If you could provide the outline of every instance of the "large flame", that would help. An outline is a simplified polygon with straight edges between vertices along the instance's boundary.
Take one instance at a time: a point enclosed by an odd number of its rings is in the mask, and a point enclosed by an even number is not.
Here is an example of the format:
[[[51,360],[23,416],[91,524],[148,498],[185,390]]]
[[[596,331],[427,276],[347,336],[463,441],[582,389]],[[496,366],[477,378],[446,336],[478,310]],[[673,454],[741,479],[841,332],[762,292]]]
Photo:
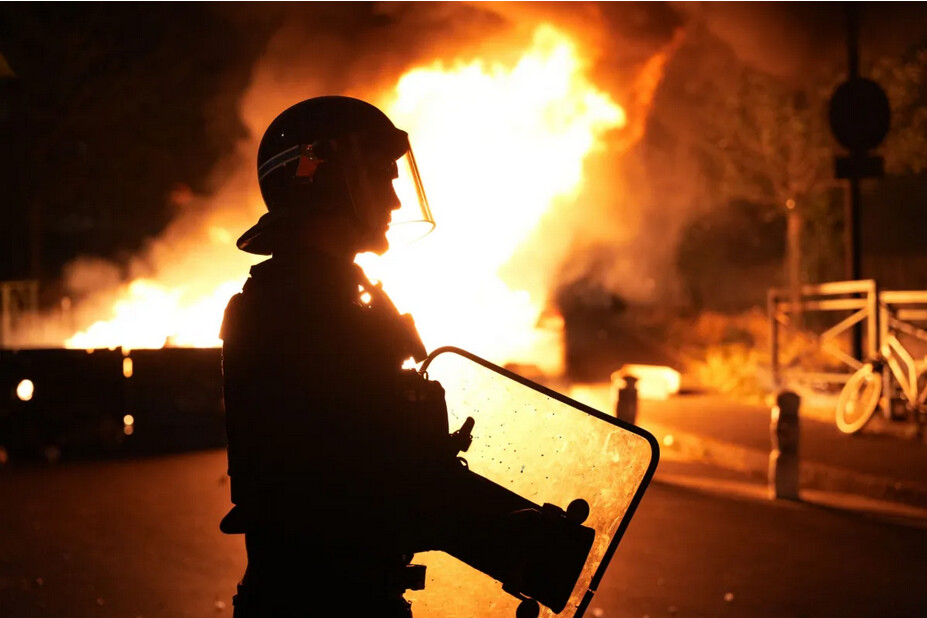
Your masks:
[[[381,280],[402,311],[412,312],[428,349],[443,345],[461,345],[497,362],[530,362],[550,371],[560,366],[560,333],[556,320],[541,320],[547,301],[543,278],[508,272],[504,282],[499,273],[522,243],[545,241],[531,236],[540,221],[556,207],[569,207],[583,189],[583,160],[600,145],[603,133],[625,125],[625,111],[586,77],[587,63],[569,37],[548,25],[537,29],[531,45],[514,64],[479,60],[447,66],[439,63],[409,71],[379,101],[396,124],[409,132],[438,228],[416,245],[395,247],[381,258],[364,254],[358,260],[372,278]],[[226,284],[205,286],[168,287],[151,280],[135,280],[113,307],[113,318],[96,323],[66,341],[68,347],[111,347],[150,348],[165,345],[216,346],[223,305],[242,283],[241,260],[230,260]],[[408,190],[398,182],[400,198]]]
[[[416,246],[398,247],[379,259],[363,255],[359,261],[371,275],[381,279],[400,307],[414,314],[426,346],[459,345],[500,362],[531,362],[548,371],[556,370],[561,359],[559,327],[546,328],[541,318],[547,300],[544,289],[528,289],[526,273],[510,273],[504,282],[499,272],[522,243],[532,240],[531,233],[558,201],[574,200],[582,189],[584,157],[597,145],[600,134],[625,123],[624,111],[587,79],[578,49],[567,37],[549,26],[537,30],[532,45],[512,67],[478,60],[449,67],[439,63],[403,75],[387,110],[399,126],[409,127],[438,228]]]
[[[137,279],[129,285],[124,296],[114,303],[112,319],[97,322],[67,340],[65,346],[75,348],[114,347],[118,345],[129,349],[142,349],[159,348],[166,345],[196,347],[210,347],[219,345],[218,329],[225,306],[229,298],[241,288],[240,277],[216,287],[213,291],[197,289],[170,288],[148,279]]]

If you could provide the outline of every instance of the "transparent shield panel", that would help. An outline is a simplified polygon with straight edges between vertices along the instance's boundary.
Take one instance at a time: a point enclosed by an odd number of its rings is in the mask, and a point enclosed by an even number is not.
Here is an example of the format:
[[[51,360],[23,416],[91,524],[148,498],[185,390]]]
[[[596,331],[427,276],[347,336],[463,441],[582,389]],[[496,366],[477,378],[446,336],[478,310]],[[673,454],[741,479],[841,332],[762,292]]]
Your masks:
[[[463,454],[471,471],[537,505],[552,504],[565,510],[576,499],[586,500],[590,511],[582,525],[594,529],[594,540],[564,609],[558,613],[542,605],[540,616],[581,616],[656,468],[658,453],[657,443],[651,435],[458,349],[442,347],[423,364],[430,378],[439,381],[445,389],[452,431],[462,426],[468,417],[474,418],[471,447]],[[521,600],[502,590],[502,583],[441,551],[416,555],[415,562],[428,566],[425,590],[407,593],[416,618],[474,618],[514,617]]]

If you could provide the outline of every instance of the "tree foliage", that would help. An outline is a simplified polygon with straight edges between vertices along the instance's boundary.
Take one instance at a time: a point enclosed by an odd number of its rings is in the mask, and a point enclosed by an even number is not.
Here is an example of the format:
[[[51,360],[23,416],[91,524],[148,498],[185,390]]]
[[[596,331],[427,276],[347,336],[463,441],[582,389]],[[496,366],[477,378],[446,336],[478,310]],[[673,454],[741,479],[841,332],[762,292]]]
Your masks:
[[[715,89],[702,110],[699,149],[706,176],[712,179],[717,208],[736,209],[740,201],[765,206],[770,216],[794,219],[786,249],[786,278],[792,288],[806,282],[829,280],[843,277],[843,182],[834,177],[834,158],[844,150],[831,135],[828,118],[829,100],[837,85],[845,78],[845,67],[835,66],[807,76],[799,83],[790,83],[748,67],[731,68],[730,89]],[[875,63],[868,76],[885,88],[892,110],[892,130],[876,152],[885,157],[887,174],[918,174],[927,171],[927,49],[920,49],[903,58],[884,58]]]
[[[887,172],[897,174],[927,172],[927,47],[916,50],[901,60],[885,58],[878,61],[873,68],[871,77],[885,89],[891,106],[892,118],[890,131],[880,151],[884,154]]]
[[[832,83],[801,88],[791,87],[774,77],[747,67],[739,69],[733,92],[719,93],[708,116],[703,151],[706,164],[715,171],[720,193],[730,199],[740,199],[782,210],[791,199],[799,209],[807,197],[833,186],[833,162],[834,146],[826,121],[826,101]]]

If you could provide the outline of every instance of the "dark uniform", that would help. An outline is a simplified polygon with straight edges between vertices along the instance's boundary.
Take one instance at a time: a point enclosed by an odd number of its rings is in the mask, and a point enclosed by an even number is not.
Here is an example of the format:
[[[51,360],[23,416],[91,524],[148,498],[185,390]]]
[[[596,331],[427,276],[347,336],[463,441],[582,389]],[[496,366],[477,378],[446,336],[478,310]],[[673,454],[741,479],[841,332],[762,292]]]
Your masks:
[[[370,286],[357,266],[309,250],[300,260],[271,259],[253,267],[242,292],[230,300],[222,328],[229,463],[234,509],[222,526],[228,532],[245,532],[249,563],[236,604],[242,607],[261,606],[262,612],[240,615],[278,616],[311,615],[328,602],[378,616],[402,615],[407,605],[401,598],[414,571],[403,568],[414,552],[428,549],[427,509],[421,498],[433,478],[433,438],[447,437],[446,412],[429,415],[430,423],[422,423],[414,400],[424,398],[420,376],[401,367],[416,345],[410,329],[388,308],[361,301],[361,286]],[[432,404],[442,405],[440,386],[431,382]]]
[[[422,220],[432,223],[406,134],[374,106],[354,98],[329,96],[307,99],[281,112],[266,130],[258,150],[258,181],[268,212],[237,241],[239,250],[274,257],[253,267],[241,293],[230,299],[222,326],[224,386],[232,508],[219,526],[225,533],[244,534],[249,563],[235,599],[235,618],[345,615],[394,617],[411,615],[403,591],[423,586],[423,567],[408,566],[413,553],[435,546],[425,522],[434,518],[422,496],[441,494],[434,469],[454,466],[455,458],[444,449],[439,459],[435,444],[447,445],[447,414],[441,386],[402,366],[409,357],[422,361],[425,351],[409,317],[400,315],[379,287],[372,286],[353,261],[359,252],[383,253],[388,247],[385,233],[399,202],[392,184],[402,161],[416,184]],[[360,298],[364,290],[374,299],[368,303]]]

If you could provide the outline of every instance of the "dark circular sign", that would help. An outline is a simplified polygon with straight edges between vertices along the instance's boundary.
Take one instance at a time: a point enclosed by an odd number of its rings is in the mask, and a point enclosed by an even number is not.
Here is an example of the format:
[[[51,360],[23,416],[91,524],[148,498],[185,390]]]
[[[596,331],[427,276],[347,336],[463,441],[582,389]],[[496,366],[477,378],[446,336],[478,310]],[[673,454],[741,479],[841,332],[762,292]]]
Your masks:
[[[835,91],[831,98],[829,110],[829,117],[831,129],[837,140],[850,151],[864,151],[878,146],[884,139],[888,132],[890,124],[890,108],[888,98],[880,86],[871,80],[857,77],[843,82]]]

